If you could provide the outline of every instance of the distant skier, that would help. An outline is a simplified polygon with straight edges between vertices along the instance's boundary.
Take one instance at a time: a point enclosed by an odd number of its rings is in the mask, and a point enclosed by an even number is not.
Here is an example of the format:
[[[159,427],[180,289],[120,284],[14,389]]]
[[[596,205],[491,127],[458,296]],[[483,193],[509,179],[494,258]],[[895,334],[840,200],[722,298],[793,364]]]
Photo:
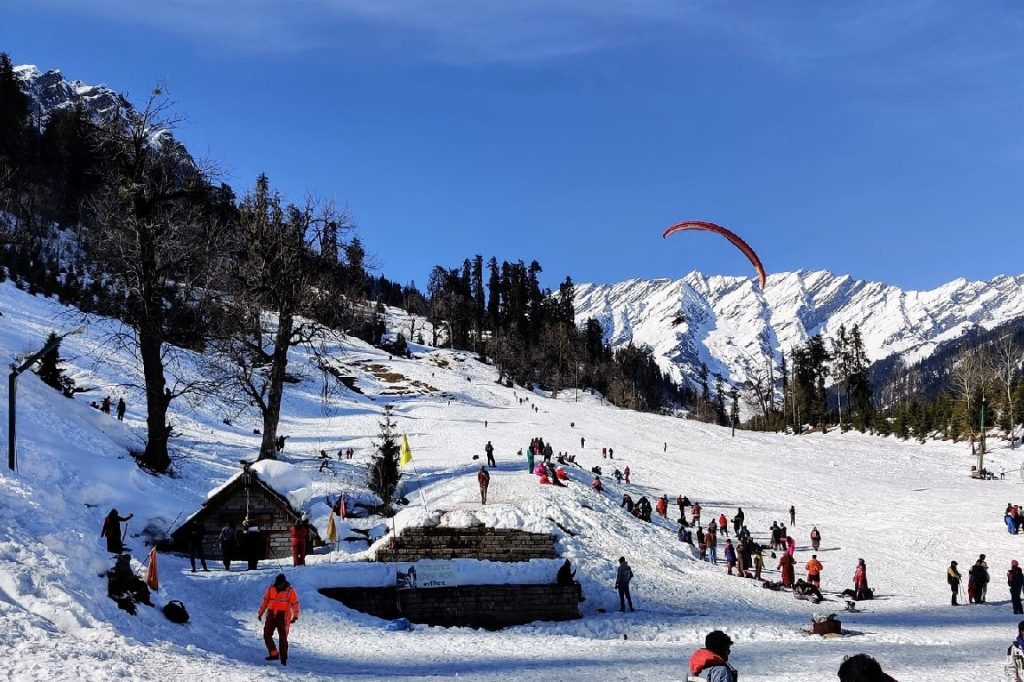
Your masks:
[[[815,525],[810,534],[812,549],[816,551],[819,549],[821,539],[821,535]]]
[[[624,557],[619,557],[615,585],[620,601],[620,612],[624,612],[627,604],[630,612],[634,612],[629,586],[632,579],[634,577],[631,568]]]
[[[116,509],[112,509],[104,519],[100,536],[106,538],[107,551],[112,553],[119,554],[123,551],[123,535],[120,523],[129,521],[134,515],[130,513],[127,517],[121,517]]]
[[[496,466],[494,455],[494,448],[491,442],[492,441],[488,441],[485,447],[485,450],[487,458],[487,465],[492,467]]]
[[[951,599],[951,605],[958,605],[957,597],[959,592],[962,576],[957,567],[958,563],[955,561],[951,561],[949,568],[947,570],[947,582],[951,589],[952,594]]]
[[[287,665],[288,655],[288,633],[291,625],[297,621],[300,611],[299,601],[296,592],[282,573],[277,576],[273,585],[267,588],[258,611],[258,620],[262,620],[264,613],[267,612],[267,618],[264,625],[264,641],[268,651],[267,660],[280,660],[282,665]],[[276,629],[279,639],[279,648],[275,645],[273,637]]]
[[[1007,580],[1010,591],[1013,610],[1013,614],[1024,614],[1024,608],[1021,601],[1021,593],[1024,588],[1024,574],[1020,568],[1017,560],[1012,560],[1010,569],[1007,573]]]
[[[481,466],[477,476],[480,490],[481,502],[485,506],[487,499],[487,493],[490,480],[490,475],[484,466]]]
[[[706,635],[704,648],[699,649],[693,653],[688,663],[688,667],[691,679],[704,680],[708,682],[738,682],[738,671],[727,662],[731,652],[732,640],[723,631],[715,630]]]
[[[116,416],[119,421],[123,421],[126,410],[126,404],[122,396],[121,398],[120,396],[116,410]]]

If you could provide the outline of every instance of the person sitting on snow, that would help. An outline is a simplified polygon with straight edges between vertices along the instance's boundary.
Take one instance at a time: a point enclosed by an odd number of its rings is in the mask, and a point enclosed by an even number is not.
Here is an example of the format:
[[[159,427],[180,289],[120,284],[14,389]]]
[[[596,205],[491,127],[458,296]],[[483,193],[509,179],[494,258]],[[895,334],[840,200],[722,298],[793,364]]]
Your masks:
[[[821,602],[824,598],[819,589],[814,585],[802,579],[797,579],[793,587],[793,593],[796,598],[801,599],[807,599],[816,603]]]

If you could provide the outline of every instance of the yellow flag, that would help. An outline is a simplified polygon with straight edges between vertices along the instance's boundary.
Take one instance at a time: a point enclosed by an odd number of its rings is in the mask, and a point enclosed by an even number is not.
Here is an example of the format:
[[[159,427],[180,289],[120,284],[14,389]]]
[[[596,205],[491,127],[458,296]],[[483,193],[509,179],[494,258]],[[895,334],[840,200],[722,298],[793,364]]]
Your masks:
[[[329,514],[329,519],[327,523],[327,529],[326,529],[328,541],[333,544],[337,542],[337,532],[333,512]]]
[[[412,453],[408,441],[407,435],[403,434],[402,443],[400,449],[400,455],[399,464],[402,468],[412,461]]]

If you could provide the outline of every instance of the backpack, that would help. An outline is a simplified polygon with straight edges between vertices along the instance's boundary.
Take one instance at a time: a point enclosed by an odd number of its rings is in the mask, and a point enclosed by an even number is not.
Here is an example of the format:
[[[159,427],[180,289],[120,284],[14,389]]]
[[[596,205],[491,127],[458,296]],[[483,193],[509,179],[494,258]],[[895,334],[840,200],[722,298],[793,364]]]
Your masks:
[[[179,624],[186,624],[189,620],[189,614],[183,602],[175,600],[167,603],[162,610],[166,618],[172,622]]]

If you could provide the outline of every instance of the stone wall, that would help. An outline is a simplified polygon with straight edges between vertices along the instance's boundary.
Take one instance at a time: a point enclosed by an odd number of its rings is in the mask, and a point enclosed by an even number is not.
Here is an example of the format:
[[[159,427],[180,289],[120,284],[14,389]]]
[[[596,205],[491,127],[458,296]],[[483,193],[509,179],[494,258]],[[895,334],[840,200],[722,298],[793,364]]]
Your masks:
[[[539,585],[473,585],[397,591],[394,587],[380,588],[322,588],[319,592],[342,603],[347,607],[385,619],[404,617],[415,623],[449,627],[459,626],[495,629],[541,620],[556,621],[579,619],[578,586],[572,585],[543,584]]]
[[[377,561],[413,562],[422,559],[447,559],[464,558],[502,562],[516,562],[539,558],[553,559],[558,557],[554,547],[555,539],[550,534],[528,532],[515,529],[502,529],[480,526],[467,528],[439,527],[412,527],[404,529],[396,542],[377,551]]]

